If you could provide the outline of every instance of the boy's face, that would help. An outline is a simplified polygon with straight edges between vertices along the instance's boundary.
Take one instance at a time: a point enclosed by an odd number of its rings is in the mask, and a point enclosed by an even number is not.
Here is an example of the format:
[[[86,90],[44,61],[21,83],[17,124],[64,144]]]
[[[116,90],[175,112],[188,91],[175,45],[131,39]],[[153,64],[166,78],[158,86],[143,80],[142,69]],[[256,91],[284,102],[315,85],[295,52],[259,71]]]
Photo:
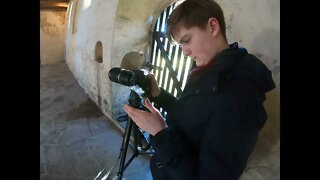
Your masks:
[[[215,43],[215,39],[212,32],[212,30],[209,25],[204,30],[199,28],[195,26],[188,29],[184,27],[181,27],[177,29],[177,30],[174,34],[174,39],[181,45],[182,49],[184,55],[187,56],[191,57],[191,59],[195,61],[197,66],[199,67],[207,65],[213,58],[215,56],[216,52]]]

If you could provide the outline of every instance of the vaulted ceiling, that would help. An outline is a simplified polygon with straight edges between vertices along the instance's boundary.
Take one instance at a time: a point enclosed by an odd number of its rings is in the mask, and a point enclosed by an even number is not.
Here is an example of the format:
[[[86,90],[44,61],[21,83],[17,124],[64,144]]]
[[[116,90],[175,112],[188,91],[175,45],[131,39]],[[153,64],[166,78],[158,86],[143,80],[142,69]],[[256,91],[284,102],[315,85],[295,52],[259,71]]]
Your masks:
[[[40,8],[41,10],[45,9],[56,10],[66,10],[69,2],[71,0],[40,0]]]

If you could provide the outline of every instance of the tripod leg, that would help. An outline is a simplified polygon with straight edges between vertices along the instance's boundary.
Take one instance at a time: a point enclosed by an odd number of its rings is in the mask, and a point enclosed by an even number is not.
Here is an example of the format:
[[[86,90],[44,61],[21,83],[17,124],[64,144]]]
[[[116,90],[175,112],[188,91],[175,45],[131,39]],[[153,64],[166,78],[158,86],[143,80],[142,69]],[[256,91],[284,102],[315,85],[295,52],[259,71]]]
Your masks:
[[[126,155],[128,147],[129,142],[130,140],[130,136],[133,123],[132,119],[129,116],[128,118],[125,131],[124,137],[121,148],[120,157],[120,163],[118,173],[117,173],[119,180],[123,179],[122,178],[123,173],[124,169],[124,164],[126,159]]]
[[[133,159],[139,155],[139,152],[137,144],[138,144],[138,132],[137,134],[138,128],[137,126],[134,122],[132,125],[131,132],[134,139],[133,140],[132,144],[131,145],[129,141],[129,144],[130,146],[133,150],[134,151],[132,156],[131,157],[124,166],[124,170],[126,169],[133,160]]]

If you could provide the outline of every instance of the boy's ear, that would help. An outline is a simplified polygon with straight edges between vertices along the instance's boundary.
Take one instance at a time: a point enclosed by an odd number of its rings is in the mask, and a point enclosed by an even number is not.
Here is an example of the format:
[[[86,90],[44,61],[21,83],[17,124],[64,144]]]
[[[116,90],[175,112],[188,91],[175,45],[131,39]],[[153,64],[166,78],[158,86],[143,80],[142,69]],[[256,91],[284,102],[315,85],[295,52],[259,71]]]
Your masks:
[[[219,23],[217,19],[213,17],[211,17],[210,19],[209,17],[208,23],[209,29],[210,27],[210,32],[211,32],[213,36],[217,36],[220,30],[220,28]]]

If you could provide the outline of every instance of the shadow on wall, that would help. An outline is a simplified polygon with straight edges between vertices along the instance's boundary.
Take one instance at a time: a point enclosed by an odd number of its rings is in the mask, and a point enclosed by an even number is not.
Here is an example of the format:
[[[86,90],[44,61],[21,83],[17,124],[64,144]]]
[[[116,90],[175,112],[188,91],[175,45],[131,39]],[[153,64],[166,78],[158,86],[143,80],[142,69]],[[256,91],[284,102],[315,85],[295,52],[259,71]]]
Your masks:
[[[121,62],[121,63],[120,67],[124,69],[131,70],[139,70],[141,67],[143,63],[142,54],[139,54],[139,53],[135,51],[133,51],[126,53],[126,54],[123,58]]]

